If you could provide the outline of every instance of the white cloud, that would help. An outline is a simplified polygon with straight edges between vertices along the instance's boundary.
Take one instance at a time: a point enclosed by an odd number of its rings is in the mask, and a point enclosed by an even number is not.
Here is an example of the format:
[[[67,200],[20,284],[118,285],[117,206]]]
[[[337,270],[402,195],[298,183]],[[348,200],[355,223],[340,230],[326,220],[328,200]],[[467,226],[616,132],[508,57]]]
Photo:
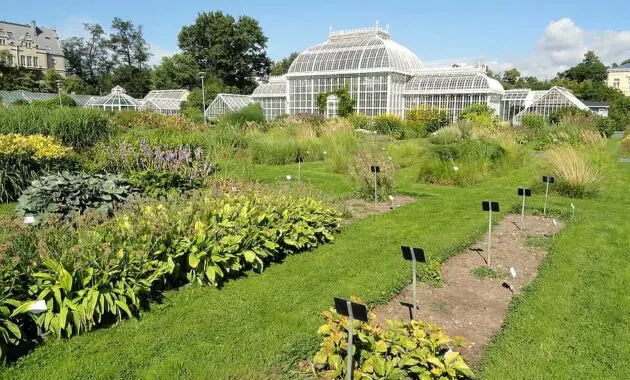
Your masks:
[[[532,75],[542,78],[550,78],[580,62],[587,50],[593,50],[607,66],[615,62],[619,63],[626,59],[630,59],[630,30],[586,30],[580,27],[571,18],[563,18],[556,21],[550,22],[536,42],[531,51],[520,56],[500,58],[496,57],[468,57],[425,62],[425,66],[429,67],[450,65],[457,62],[472,64],[482,63],[487,65],[495,72],[502,71],[514,67],[518,68],[522,75]]]
[[[152,56],[149,63],[152,65],[158,65],[163,57],[170,56],[178,52],[176,51],[167,49],[160,46],[156,44],[150,44],[150,48],[152,55]]]

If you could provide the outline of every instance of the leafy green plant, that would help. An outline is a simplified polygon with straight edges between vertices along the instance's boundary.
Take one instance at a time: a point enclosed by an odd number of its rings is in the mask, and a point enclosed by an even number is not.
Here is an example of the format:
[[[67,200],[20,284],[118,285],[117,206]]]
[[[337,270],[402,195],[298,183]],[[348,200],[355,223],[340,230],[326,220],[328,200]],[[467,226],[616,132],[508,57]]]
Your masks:
[[[132,187],[149,196],[155,198],[166,197],[172,193],[181,193],[190,190],[203,187],[203,180],[200,178],[192,178],[184,177],[178,173],[165,170],[159,171],[147,171],[133,172],[129,177],[129,182]]]
[[[493,108],[486,104],[472,104],[462,109],[460,114],[459,119],[466,120],[472,120],[476,119],[481,116],[482,117],[486,117],[492,120],[496,117],[496,112]]]
[[[396,115],[390,114],[382,114],[375,117],[373,121],[374,129],[379,133],[391,135],[395,137],[399,137],[403,130],[404,120],[400,117]]]
[[[34,107],[41,107],[51,109],[60,108],[60,97],[55,97],[45,100],[35,100],[30,104]],[[76,107],[77,105],[73,98],[65,94],[61,94],[61,103],[62,107]]]
[[[454,340],[445,335],[442,328],[420,321],[403,322],[395,321],[388,321],[388,326],[384,329],[377,325],[374,314],[370,314],[367,323],[355,321],[353,325],[353,370],[352,377],[358,379],[459,379],[474,378],[473,373],[458,352],[451,350],[462,344],[458,338]],[[316,376],[328,379],[346,378],[347,374],[348,349],[347,340],[348,318],[339,314],[332,308],[322,314],[326,322],[317,330],[322,339],[320,349],[313,358],[313,366]]]
[[[349,174],[356,184],[356,191],[358,196],[363,199],[374,201],[375,193],[375,180],[377,185],[376,196],[378,201],[387,201],[389,196],[395,195],[395,174],[397,169],[391,157],[385,155],[383,151],[379,151],[375,145],[371,147],[359,150],[356,159],[349,168]],[[380,165],[380,172],[376,175],[370,171],[373,165]]]
[[[417,275],[419,280],[428,284],[435,287],[439,287],[442,286],[442,276],[441,265],[439,261],[434,260],[430,260],[425,264],[417,266]]]
[[[425,133],[432,133],[446,126],[451,122],[452,116],[450,111],[432,107],[418,106],[407,110],[405,115],[406,121],[414,122],[424,127]]]
[[[595,127],[597,131],[607,137],[609,137],[616,131],[620,129],[617,123],[612,118],[606,117],[601,117],[597,119]]]
[[[117,204],[125,201],[132,191],[126,180],[112,174],[100,175],[91,175],[83,173],[71,174],[67,172],[62,173],[43,177],[33,182],[29,188],[20,196],[16,210],[19,215],[49,213],[59,214],[65,218],[70,218],[77,214],[81,214],[88,210],[94,210],[112,215]]]
[[[539,131],[544,129],[546,125],[546,122],[544,117],[540,115],[533,113],[526,113],[522,119],[522,126],[525,128],[530,129],[534,131]]]
[[[355,102],[350,95],[347,87],[341,87],[333,91],[324,93],[319,93],[317,98],[317,102],[320,114],[323,115],[327,107],[327,101],[329,96],[333,95],[338,98],[337,111],[337,116],[341,117],[345,117],[350,115],[354,113]]]
[[[487,267],[479,267],[471,269],[471,274],[476,278],[481,280],[486,279],[495,279],[499,278],[499,275],[495,269]]]
[[[347,118],[355,129],[362,129],[369,130],[373,129],[372,126],[372,120],[367,116],[362,114],[356,113],[354,113],[348,116],[347,117]]]

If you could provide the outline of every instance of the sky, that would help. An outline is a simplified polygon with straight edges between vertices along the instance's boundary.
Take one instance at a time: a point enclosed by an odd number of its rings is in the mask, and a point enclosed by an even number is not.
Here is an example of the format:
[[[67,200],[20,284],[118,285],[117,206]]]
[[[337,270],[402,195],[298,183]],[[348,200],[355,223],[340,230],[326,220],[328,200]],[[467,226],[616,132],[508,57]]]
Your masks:
[[[579,0],[567,1],[542,1],[536,0],[512,2],[493,0],[462,1],[386,0],[319,0],[313,1],[257,0],[182,0],[178,2],[170,0],[135,1],[131,0],[84,1],[68,0],[44,1],[35,0],[27,3],[7,2],[0,8],[0,19],[18,23],[28,23],[32,20],[43,26],[55,26],[62,39],[76,35],[83,36],[83,23],[98,23],[107,27],[115,16],[132,21],[137,25],[142,25],[153,54],[152,63],[158,63],[161,58],[177,52],[177,36],[182,26],[192,24],[198,13],[220,10],[233,16],[247,15],[257,19],[268,39],[268,54],[271,59],[278,60],[294,51],[300,51],[325,40],[331,27],[335,30],[373,26],[378,21],[381,26],[389,25],[391,38],[414,52],[427,67],[449,66],[455,63],[486,64],[496,71],[503,71],[512,67],[518,68],[523,74],[549,78],[579,62],[587,50],[594,50],[607,65],[630,58],[630,23],[627,0],[610,0],[603,2]]]

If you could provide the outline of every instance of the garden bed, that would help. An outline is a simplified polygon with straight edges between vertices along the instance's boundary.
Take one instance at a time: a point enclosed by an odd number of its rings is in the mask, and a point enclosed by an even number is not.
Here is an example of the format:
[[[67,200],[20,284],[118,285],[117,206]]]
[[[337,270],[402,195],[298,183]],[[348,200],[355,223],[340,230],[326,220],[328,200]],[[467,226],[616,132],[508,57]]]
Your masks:
[[[474,365],[480,362],[484,349],[490,342],[494,334],[500,330],[505,318],[512,298],[521,293],[522,289],[537,277],[539,263],[546,253],[546,247],[553,234],[552,220],[537,216],[525,216],[525,230],[519,230],[520,215],[508,215],[493,230],[491,264],[497,276],[482,278],[473,274],[473,269],[486,267],[487,234],[477,243],[445,262],[442,267],[444,285],[440,287],[432,287],[422,283],[418,284],[418,307],[417,318],[444,327],[447,334],[467,338],[467,347],[461,351],[466,362]],[[386,319],[409,320],[411,308],[404,305],[412,302],[412,287],[408,286],[386,305],[376,307],[374,311],[379,321],[384,324]],[[516,280],[511,280],[510,267],[514,267],[517,272]],[[513,293],[502,285],[507,281],[513,286]],[[564,227],[564,223],[558,223],[558,230]]]
[[[349,223],[355,220],[362,219],[371,216],[388,212],[412,202],[416,202],[417,198],[409,196],[397,196],[390,202],[382,202],[376,203],[356,198],[349,199],[344,202],[344,208],[349,220],[343,222]]]

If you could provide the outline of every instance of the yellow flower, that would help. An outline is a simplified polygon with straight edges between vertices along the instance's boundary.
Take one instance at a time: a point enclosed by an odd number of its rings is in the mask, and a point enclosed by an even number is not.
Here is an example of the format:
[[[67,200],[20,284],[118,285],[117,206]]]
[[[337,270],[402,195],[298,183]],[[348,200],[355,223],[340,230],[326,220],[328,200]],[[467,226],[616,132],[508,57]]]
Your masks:
[[[64,158],[72,155],[72,148],[62,146],[52,137],[46,136],[39,134],[25,136],[18,134],[6,134],[0,136],[0,155],[21,155],[30,156],[33,160],[46,159],[51,159]]]

